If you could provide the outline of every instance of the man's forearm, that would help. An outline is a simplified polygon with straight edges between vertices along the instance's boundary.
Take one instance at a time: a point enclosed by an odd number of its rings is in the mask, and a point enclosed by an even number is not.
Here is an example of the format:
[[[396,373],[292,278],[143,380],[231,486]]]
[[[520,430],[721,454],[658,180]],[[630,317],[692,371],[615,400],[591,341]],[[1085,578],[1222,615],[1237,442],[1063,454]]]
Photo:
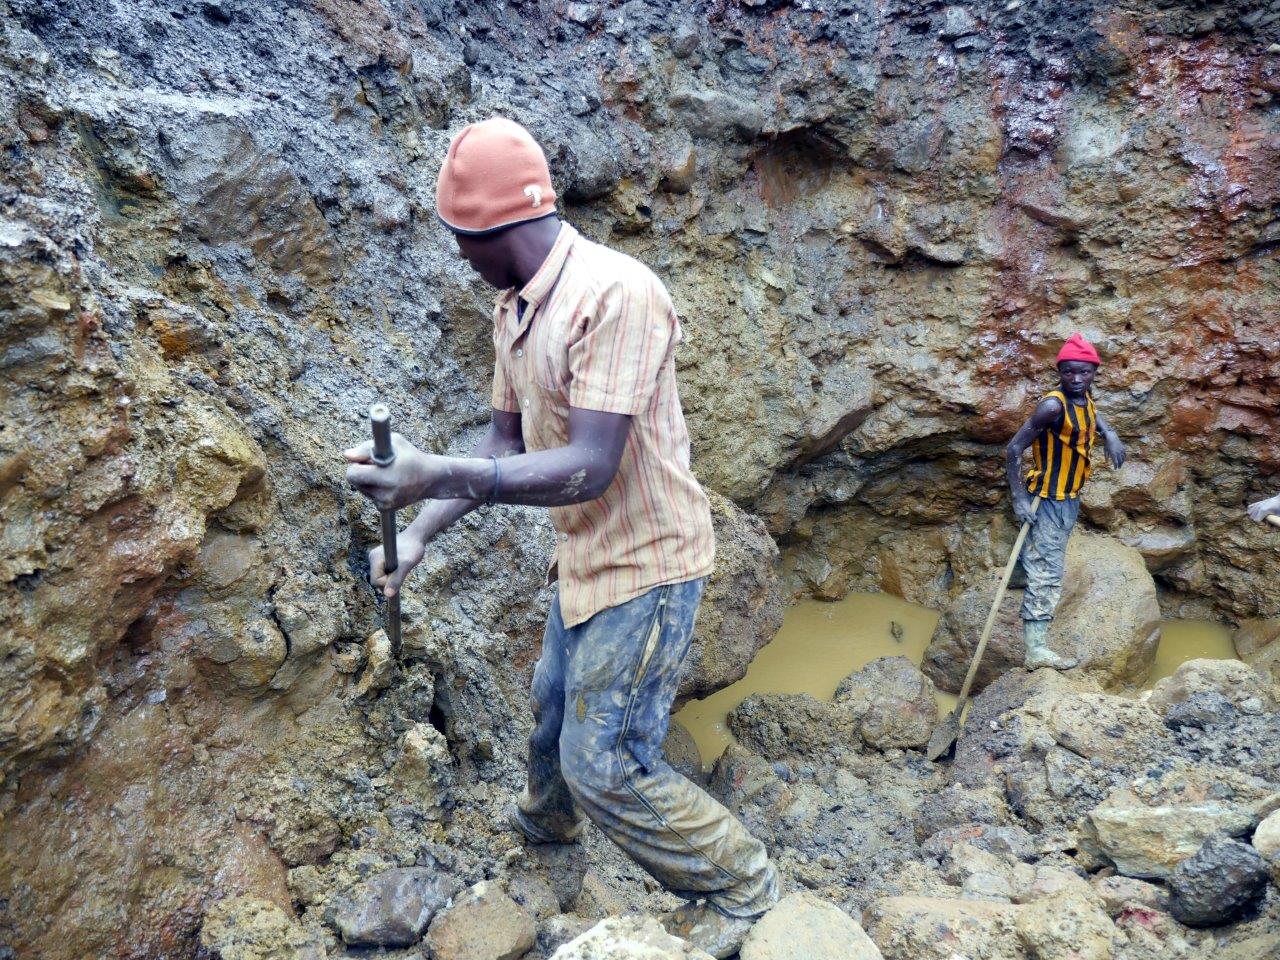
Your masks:
[[[425,543],[469,513],[484,503],[485,497],[464,497],[429,500],[405,532],[417,536]],[[492,461],[487,458],[494,456],[501,458],[520,451],[524,448],[516,442],[509,440],[490,430],[472,450],[470,457],[479,458],[492,469]]]
[[[1019,501],[1026,493],[1021,474],[1021,461],[1022,451],[1010,446],[1006,453],[1006,473],[1012,497],[1015,502]]]
[[[1119,435],[1110,424],[1108,420],[1099,411],[1095,413],[1098,431],[1106,442],[1114,442],[1119,440]]]
[[[438,499],[455,498],[480,502],[492,496],[497,479],[497,501],[510,504],[541,506],[560,506],[594,499],[603,493],[614,471],[604,469],[599,451],[571,445],[550,450],[520,454],[504,458],[499,465],[500,476],[496,476],[492,460],[472,458],[437,458],[430,466],[431,480],[424,489],[424,496]]]

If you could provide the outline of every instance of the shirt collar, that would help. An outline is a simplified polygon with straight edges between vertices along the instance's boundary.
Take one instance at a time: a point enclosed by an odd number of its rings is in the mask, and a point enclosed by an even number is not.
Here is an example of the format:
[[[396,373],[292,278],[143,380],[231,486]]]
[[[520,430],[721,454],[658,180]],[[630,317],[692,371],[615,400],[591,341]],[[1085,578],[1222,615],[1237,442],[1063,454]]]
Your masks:
[[[574,228],[567,223],[562,223],[556,239],[550,251],[534,275],[519,293],[519,297],[527,304],[525,315],[529,315],[553,289],[561,273],[570,250],[578,234]]]

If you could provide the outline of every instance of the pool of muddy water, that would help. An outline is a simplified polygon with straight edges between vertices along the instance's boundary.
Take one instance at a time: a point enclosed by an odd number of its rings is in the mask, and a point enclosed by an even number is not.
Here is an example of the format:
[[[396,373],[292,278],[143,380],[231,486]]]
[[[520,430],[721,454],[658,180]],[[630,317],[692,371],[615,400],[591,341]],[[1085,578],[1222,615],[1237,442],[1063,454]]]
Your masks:
[[[733,738],[725,723],[728,713],[752,693],[805,693],[829,701],[843,678],[875,659],[888,656],[904,656],[919,665],[938,620],[938,613],[885,594],[852,594],[837,602],[802,600],[790,608],[776,637],[757,654],[742,680],[704,699],[687,703],[673,717],[691,732],[706,767],[710,767]],[[1235,658],[1229,629],[1213,622],[1174,621],[1163,624],[1162,639],[1149,685],[1172,673],[1183,661],[1195,658]],[[936,696],[942,716],[954,707],[957,697],[939,691]]]

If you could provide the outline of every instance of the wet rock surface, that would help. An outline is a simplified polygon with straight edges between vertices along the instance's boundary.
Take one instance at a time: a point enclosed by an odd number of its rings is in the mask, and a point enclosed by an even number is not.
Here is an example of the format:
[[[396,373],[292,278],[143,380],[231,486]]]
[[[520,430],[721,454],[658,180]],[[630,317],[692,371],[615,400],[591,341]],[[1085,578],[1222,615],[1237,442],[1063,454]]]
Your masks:
[[[1160,617],[1154,582],[1140,554],[1114,538],[1075,533],[1068,544],[1063,594],[1049,632],[1049,645],[1055,652],[1078,659],[1080,669],[1096,675],[1105,688],[1116,689],[1142,682],[1151,670],[1159,640],[1158,622]],[[923,661],[925,673],[942,689],[958,693],[986,619],[1002,571],[994,571],[954,599],[945,609]],[[1022,666],[1025,653],[1022,622],[1018,614],[1022,591],[1013,589],[1007,594],[974,684],[977,690],[1010,669]]]
[[[1220,834],[1207,839],[1197,853],[1180,863],[1170,877],[1170,912],[1180,922],[1199,927],[1224,924],[1255,912],[1261,904],[1266,893],[1269,878],[1264,861],[1258,851],[1246,844]]]
[[[457,882],[431,868],[401,868],[387,871],[374,878],[340,901],[335,909],[334,922],[345,943],[355,946],[405,947],[415,944],[426,930],[432,918],[461,887]]]
[[[1268,676],[1242,662],[1229,660],[1205,660],[1197,659],[1184,662],[1172,676],[1160,680],[1153,689],[1150,702],[1153,708],[1168,715],[1171,710],[1199,695],[1214,694],[1224,699],[1236,710],[1251,714],[1274,712],[1276,705],[1275,695]],[[1212,710],[1211,702],[1201,701]]]
[[[879,749],[920,749],[924,747],[938,721],[938,711],[932,682],[905,657],[879,658],[843,680],[835,692],[834,701],[839,708],[849,711],[857,720],[859,737],[870,746]]]
[[[592,236],[649,262],[669,284],[687,333],[677,371],[693,436],[695,469],[713,493],[721,550],[682,697],[713,689],[740,675],[794,592],[881,590],[956,609],[999,569],[1016,535],[1003,492],[1002,449],[1046,379],[1059,340],[1081,328],[1104,351],[1096,399],[1131,448],[1119,472],[1099,465],[1084,500],[1082,530],[1105,536],[1138,592],[1090,593],[1074,643],[1098,645],[1090,676],[1040,678],[1015,670],[993,681],[974,706],[951,766],[928,765],[915,747],[928,707],[913,692],[902,729],[829,704],[764,704],[716,768],[711,788],[771,845],[785,879],[865,922],[884,956],[932,957],[938,923],[979,955],[1021,957],[1060,950],[1053,932],[1019,918],[1074,876],[1111,868],[1087,843],[1087,814],[1174,761],[1236,772],[1271,784],[1280,768],[1280,715],[1217,690],[1236,714],[1194,692],[1165,710],[1115,696],[1149,666],[1145,621],[1154,597],[1166,612],[1230,616],[1242,657],[1274,675],[1277,542],[1266,528],[1240,523],[1241,504],[1269,492],[1278,456],[1277,19],[1265,3],[0,3],[0,940],[20,957],[354,957],[333,921],[345,896],[388,872],[431,863],[467,886],[534,875],[564,910],[655,912],[673,905],[596,833],[563,851],[527,850],[501,826],[520,785],[530,682],[550,593],[541,588],[552,533],[544,514],[502,507],[472,516],[437,541],[404,592],[404,652],[397,665],[378,638],[382,609],[361,580],[378,519],[348,492],[337,452],[367,434],[364,411],[384,399],[408,438],[432,451],[465,452],[488,418],[490,296],[452,250],[433,215],[433,178],[452,130],[501,112],[527,123],[545,143],[570,219]],[[1204,934],[1137,898],[1111,921],[1113,957],[1250,960],[1273,944],[1277,894],[1272,886],[1256,917]],[[556,947],[579,926],[534,883],[510,884],[527,924],[509,949]],[[1097,911],[1070,908],[1081,949],[1102,937]]]

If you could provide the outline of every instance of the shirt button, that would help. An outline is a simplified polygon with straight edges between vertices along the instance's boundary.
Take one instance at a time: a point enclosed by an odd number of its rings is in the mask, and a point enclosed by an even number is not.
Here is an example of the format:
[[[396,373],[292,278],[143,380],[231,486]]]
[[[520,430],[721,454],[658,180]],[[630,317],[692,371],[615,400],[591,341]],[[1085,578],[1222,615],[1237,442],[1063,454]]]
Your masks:
[[[570,536],[566,533],[559,533],[559,539],[563,542],[568,542]]]
[[[528,408],[529,404],[529,400],[530,399],[526,398],[522,401],[524,408]]]
[[[523,349],[519,347],[516,351],[516,357],[519,358],[523,356]]]

